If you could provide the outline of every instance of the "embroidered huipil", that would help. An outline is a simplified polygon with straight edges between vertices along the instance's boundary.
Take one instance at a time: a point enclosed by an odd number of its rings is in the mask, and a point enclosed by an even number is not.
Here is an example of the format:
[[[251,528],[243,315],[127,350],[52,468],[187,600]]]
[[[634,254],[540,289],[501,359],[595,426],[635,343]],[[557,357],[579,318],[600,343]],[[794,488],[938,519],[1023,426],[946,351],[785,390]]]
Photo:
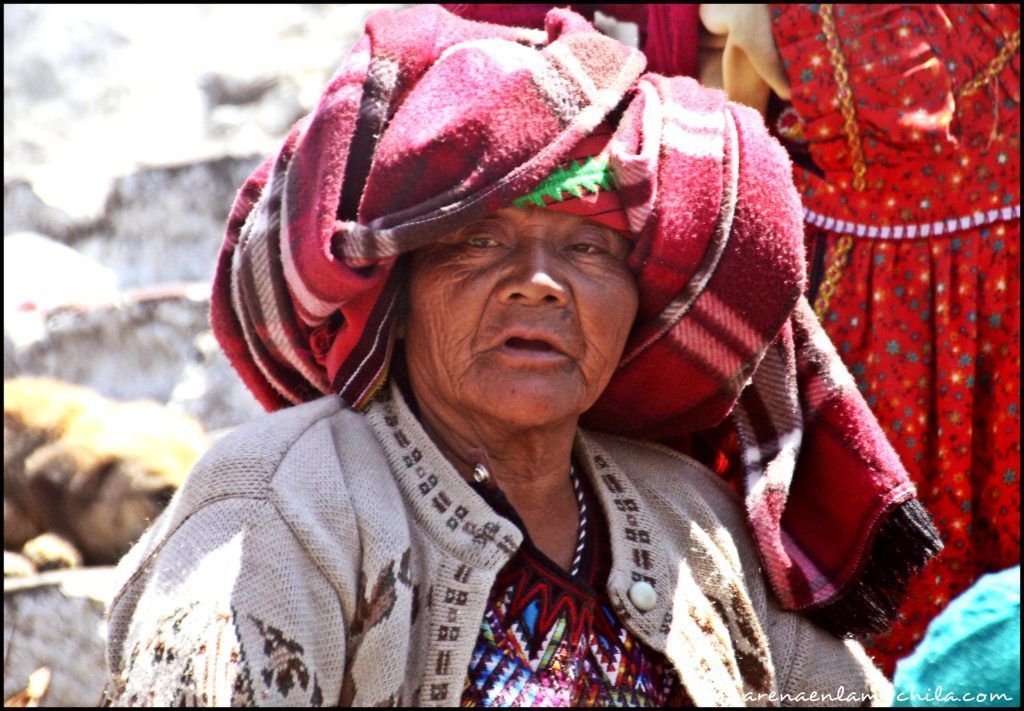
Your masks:
[[[528,536],[508,564],[499,573],[490,594],[462,696],[461,706],[517,707],[522,706],[588,706],[675,707],[691,705],[663,656],[647,648],[619,621],[602,586],[610,571],[610,550],[607,544],[607,529],[589,487],[574,471],[571,476],[579,505],[580,524],[576,552],[570,571],[565,571],[537,549]],[[489,483],[473,486],[493,507],[525,530],[521,520],[499,489]]]

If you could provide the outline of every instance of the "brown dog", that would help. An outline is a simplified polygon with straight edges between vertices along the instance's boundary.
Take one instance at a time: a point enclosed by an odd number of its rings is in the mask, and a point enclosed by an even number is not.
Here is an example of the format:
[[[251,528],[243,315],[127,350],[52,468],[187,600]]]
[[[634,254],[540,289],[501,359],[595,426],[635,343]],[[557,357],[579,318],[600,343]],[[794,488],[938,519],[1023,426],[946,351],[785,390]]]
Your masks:
[[[197,421],[151,402],[115,403],[86,388],[41,378],[21,378],[4,381],[4,549],[18,550],[30,539],[44,532],[57,532],[79,548],[87,564],[115,563],[162,510],[207,446],[207,439]]]

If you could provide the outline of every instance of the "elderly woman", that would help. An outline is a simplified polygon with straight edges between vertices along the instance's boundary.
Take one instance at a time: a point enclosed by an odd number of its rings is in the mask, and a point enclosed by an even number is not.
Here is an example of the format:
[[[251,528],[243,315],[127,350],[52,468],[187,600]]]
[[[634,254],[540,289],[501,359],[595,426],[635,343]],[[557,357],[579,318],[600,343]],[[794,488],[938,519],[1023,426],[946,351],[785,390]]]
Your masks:
[[[838,637],[886,621],[902,574],[934,551],[931,529],[901,468],[799,296],[803,281],[799,206],[781,149],[768,138],[759,116],[688,80],[642,75],[643,55],[602,36],[571,11],[551,11],[545,33],[470,22],[427,5],[398,14],[378,13],[310,116],[295,126],[278,155],[257,170],[238,195],[214,286],[212,324],[230,360],[272,415],[230,434],[207,454],[167,510],[120,565],[124,584],[110,606],[108,702],[113,704],[574,705],[714,705],[888,702],[889,687],[855,642]],[[748,483],[744,502],[696,458],[729,430],[742,442]]]

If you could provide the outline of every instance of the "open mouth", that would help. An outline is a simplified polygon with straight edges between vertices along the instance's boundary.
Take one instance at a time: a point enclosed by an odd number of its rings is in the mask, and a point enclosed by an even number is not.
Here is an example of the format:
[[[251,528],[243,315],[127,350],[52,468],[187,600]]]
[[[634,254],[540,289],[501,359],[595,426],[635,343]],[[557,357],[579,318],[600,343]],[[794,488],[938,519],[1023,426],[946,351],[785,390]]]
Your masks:
[[[537,352],[554,352],[555,348],[550,344],[545,341],[533,339],[527,339],[516,337],[508,339],[504,345],[509,348]]]

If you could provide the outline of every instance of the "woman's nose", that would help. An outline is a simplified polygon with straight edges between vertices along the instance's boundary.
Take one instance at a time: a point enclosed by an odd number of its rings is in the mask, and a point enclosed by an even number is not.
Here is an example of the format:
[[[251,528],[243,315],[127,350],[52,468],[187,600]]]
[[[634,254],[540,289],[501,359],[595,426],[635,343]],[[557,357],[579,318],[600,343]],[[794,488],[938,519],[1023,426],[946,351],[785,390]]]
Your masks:
[[[569,291],[563,275],[557,264],[557,257],[550,253],[551,247],[542,240],[535,240],[529,244],[521,245],[509,255],[508,271],[499,290],[499,297],[503,302],[524,305],[544,305],[563,306],[568,303]]]

